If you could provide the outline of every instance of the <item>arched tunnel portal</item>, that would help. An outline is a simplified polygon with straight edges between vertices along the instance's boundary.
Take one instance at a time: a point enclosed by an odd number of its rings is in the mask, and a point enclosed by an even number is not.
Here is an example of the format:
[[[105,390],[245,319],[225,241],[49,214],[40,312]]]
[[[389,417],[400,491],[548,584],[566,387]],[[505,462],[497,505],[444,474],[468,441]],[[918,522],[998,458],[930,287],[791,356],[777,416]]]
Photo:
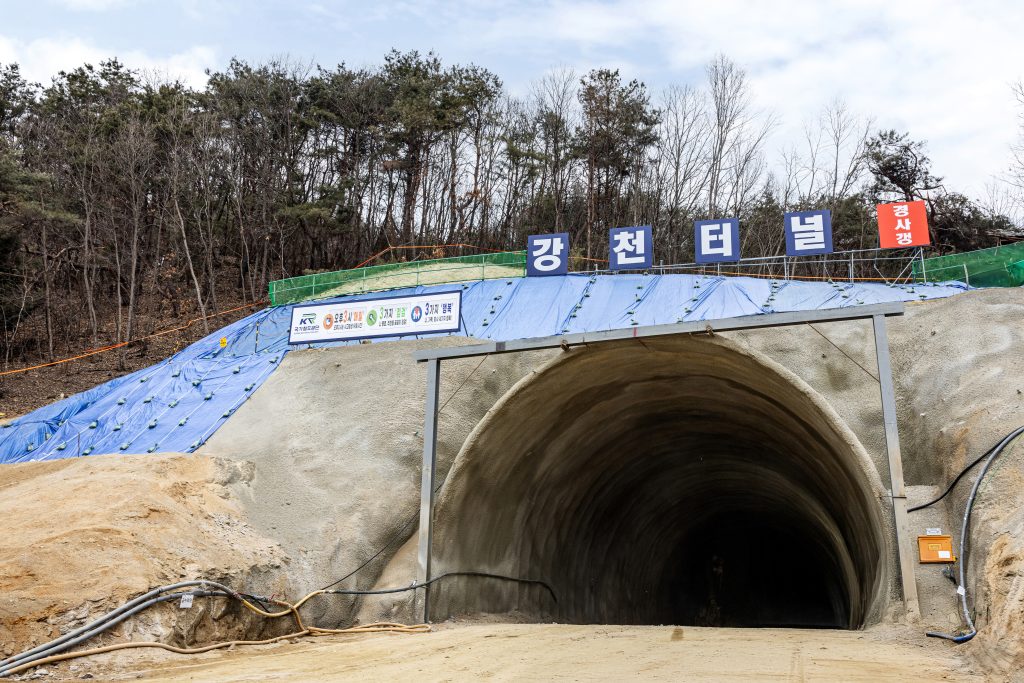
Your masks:
[[[686,337],[599,345],[570,351],[520,382],[479,423],[455,461],[436,507],[435,573],[469,568],[545,580],[556,590],[557,603],[537,587],[461,578],[442,584],[431,594],[433,619],[461,613],[519,611],[525,618],[594,623],[857,628],[878,617],[888,585],[890,544],[879,499],[882,490],[876,470],[856,438],[825,401],[793,373],[726,340]]]

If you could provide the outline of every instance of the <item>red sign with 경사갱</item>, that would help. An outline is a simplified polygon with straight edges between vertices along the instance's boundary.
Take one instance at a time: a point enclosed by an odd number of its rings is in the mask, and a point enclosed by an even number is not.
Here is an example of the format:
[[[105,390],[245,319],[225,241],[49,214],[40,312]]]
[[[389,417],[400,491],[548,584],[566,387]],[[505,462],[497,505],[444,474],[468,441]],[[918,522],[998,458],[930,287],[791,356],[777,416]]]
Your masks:
[[[881,204],[877,205],[878,222],[881,248],[903,248],[917,246],[925,246],[930,244],[930,240],[927,222],[926,205],[924,201],[911,201]]]

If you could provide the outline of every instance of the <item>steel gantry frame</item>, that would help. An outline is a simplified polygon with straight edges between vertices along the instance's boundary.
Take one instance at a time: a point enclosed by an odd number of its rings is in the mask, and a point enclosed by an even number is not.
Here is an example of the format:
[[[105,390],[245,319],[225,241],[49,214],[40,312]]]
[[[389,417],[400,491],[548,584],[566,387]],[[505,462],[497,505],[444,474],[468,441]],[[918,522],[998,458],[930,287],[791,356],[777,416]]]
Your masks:
[[[424,623],[429,621],[437,435],[441,361],[446,360],[556,348],[565,349],[576,346],[643,338],[769,328],[816,323],[871,319],[872,323],[890,481],[890,494],[893,507],[898,561],[905,611],[910,618],[916,619],[920,614],[913,562],[913,546],[910,532],[886,323],[886,317],[904,315],[904,306],[902,301],[878,304],[809,311],[785,312],[580,333],[488,343],[459,347],[422,350],[413,353],[414,360],[427,366],[425,421],[420,492],[421,496],[418,538],[418,573],[416,581],[422,593],[418,598],[418,612]]]

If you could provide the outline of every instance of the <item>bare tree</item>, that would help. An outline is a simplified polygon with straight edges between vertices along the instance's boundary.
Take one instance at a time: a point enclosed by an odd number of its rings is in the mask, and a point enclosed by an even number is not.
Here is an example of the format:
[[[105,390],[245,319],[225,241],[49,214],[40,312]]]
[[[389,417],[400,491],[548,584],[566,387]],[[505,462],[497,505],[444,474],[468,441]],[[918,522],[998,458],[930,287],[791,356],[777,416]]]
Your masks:
[[[533,86],[533,99],[539,126],[539,134],[545,163],[541,181],[540,192],[551,196],[554,209],[554,228],[557,232],[565,227],[565,207],[569,185],[572,175],[572,131],[578,124],[577,85],[579,76],[572,68],[562,66],[548,73]]]
[[[1019,213],[1024,213],[1024,81],[1019,81],[1012,86],[1013,93],[1018,105],[1022,109],[1018,113],[1018,138],[1015,144],[1011,147],[1012,159],[1011,164],[1007,178],[1009,183],[1016,189],[1014,193]]]
[[[681,87],[672,85],[664,92],[661,105],[662,119],[659,130],[658,156],[659,160],[659,173],[656,181],[662,197],[665,226],[670,235],[682,237],[691,235],[689,230],[683,230],[683,223],[697,214],[699,206],[703,203],[709,177],[710,149],[710,130],[705,97],[700,91],[688,86]]]
[[[751,122],[751,109],[749,91],[745,71],[724,55],[719,55],[705,68],[710,92],[710,121],[711,139],[709,151],[707,193],[707,211],[709,216],[715,216],[721,207],[724,180],[729,160],[735,156],[733,150]]]

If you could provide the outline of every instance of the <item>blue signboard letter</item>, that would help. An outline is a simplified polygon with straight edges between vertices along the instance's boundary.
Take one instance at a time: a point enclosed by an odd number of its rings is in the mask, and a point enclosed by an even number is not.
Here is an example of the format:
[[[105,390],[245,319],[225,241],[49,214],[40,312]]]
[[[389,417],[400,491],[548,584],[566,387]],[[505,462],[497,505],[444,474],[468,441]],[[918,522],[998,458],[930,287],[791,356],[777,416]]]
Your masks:
[[[786,249],[787,256],[796,256],[832,253],[833,247],[831,221],[831,212],[827,210],[814,211],[790,212],[784,214],[785,227]]]
[[[556,234],[534,235],[528,236],[527,257],[527,276],[565,275],[568,271],[569,233],[554,233]]]
[[[694,242],[695,246],[695,259],[697,263],[737,262],[740,258],[739,247],[739,218],[696,221]]]
[[[653,261],[652,226],[638,226],[614,228],[609,231],[609,264],[611,270],[646,269],[652,267]]]

